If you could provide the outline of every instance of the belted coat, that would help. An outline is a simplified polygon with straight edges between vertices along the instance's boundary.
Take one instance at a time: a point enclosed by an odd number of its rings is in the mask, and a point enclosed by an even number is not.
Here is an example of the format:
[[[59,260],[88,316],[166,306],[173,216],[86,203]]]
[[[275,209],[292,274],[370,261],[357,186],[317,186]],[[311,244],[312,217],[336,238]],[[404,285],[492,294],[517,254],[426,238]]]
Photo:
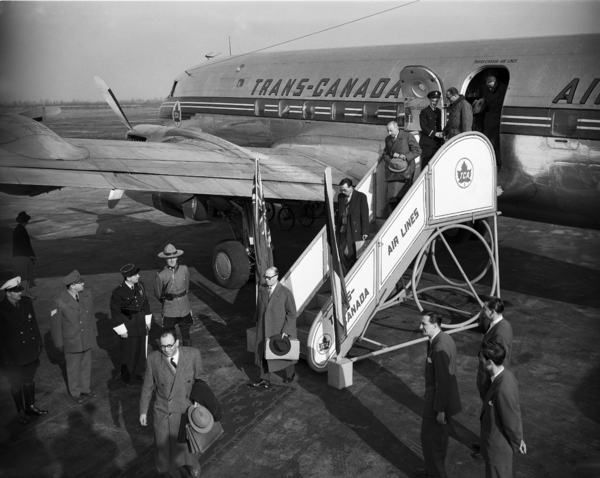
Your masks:
[[[65,288],[55,300],[55,304],[56,308],[51,311],[51,333],[54,344],[58,348],[64,348],[64,352],[69,353],[76,353],[85,351],[96,347],[97,327],[93,312],[93,296],[89,290],[83,290],[78,294],[79,300],[78,302]]]

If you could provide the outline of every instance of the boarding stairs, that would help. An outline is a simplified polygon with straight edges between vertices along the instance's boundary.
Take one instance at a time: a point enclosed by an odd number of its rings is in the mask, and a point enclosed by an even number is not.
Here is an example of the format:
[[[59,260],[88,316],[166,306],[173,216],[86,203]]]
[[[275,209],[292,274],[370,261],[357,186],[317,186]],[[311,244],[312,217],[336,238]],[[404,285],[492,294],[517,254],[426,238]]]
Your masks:
[[[357,340],[367,340],[364,335],[374,315],[381,309],[402,301],[408,296],[405,290],[397,291],[398,283],[409,268],[413,268],[412,285],[416,296],[415,285],[422,273],[424,261],[434,242],[449,227],[467,227],[462,225],[480,219],[492,219],[493,231],[488,225],[488,230],[496,245],[488,248],[494,271],[493,289],[500,291],[497,269],[496,212],[496,164],[493,149],[487,138],[479,133],[462,133],[444,144],[421,173],[395,210],[386,218],[385,180],[382,162],[372,167],[355,188],[367,196],[372,232],[358,259],[345,278],[350,307],[346,313],[347,334],[342,343],[340,353],[336,355],[331,291],[329,285],[329,254],[325,226],[321,229],[282,279],[282,283],[292,291],[298,312],[297,329],[301,345],[301,353],[313,369],[319,371],[329,370],[329,383],[339,389],[351,384],[352,362],[345,358]],[[248,332],[249,350],[254,332],[251,328]],[[473,284],[468,287],[474,292]]]

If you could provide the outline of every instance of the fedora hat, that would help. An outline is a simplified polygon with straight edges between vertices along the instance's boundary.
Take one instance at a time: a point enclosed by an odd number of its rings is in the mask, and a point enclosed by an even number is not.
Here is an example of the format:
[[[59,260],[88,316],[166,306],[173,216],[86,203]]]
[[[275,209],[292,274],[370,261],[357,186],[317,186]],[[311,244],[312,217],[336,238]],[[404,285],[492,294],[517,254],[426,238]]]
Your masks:
[[[291,350],[291,345],[290,341],[288,337],[283,337],[279,334],[275,334],[269,338],[269,348],[272,353],[277,356],[284,356]]]
[[[175,258],[180,256],[183,255],[184,251],[182,250],[177,249],[173,244],[169,243],[164,247],[163,251],[162,251],[158,253],[158,257],[165,259],[171,258]]]
[[[19,223],[26,223],[32,218],[24,211],[20,211],[16,218],[16,222]]]
[[[408,167],[408,160],[399,158],[395,157],[397,158],[393,158],[389,161],[388,166],[389,171],[396,173],[402,173],[406,171]]]
[[[122,277],[127,278],[135,275],[139,272],[140,268],[131,263],[128,263],[120,268],[120,273],[124,276]]]
[[[10,279],[5,282],[0,286],[0,290],[4,290],[8,292],[17,292],[22,291],[24,290],[22,286],[21,285],[21,276],[17,276]]]
[[[208,433],[212,428],[214,424],[214,420],[213,416],[208,409],[201,405],[196,406],[190,406],[188,409],[188,418],[190,426],[198,433]]]
[[[73,270],[73,271],[63,278],[62,281],[64,285],[68,286],[74,283],[78,283],[82,282],[82,280],[80,274],[77,270]]]

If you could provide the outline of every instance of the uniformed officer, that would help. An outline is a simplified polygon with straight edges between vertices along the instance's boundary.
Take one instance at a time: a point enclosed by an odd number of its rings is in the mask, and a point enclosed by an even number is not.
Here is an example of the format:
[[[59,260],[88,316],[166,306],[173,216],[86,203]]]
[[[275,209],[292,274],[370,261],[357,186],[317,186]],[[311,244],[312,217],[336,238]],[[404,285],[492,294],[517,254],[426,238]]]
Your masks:
[[[84,289],[84,282],[78,271],[74,270],[61,280],[65,287],[55,300],[56,308],[51,311],[51,332],[54,344],[60,350],[64,351],[68,386],[70,394],[76,402],[81,404],[86,399],[95,396],[91,389],[92,351],[96,344],[97,329],[93,314],[93,298],[91,292]]]
[[[42,347],[42,342],[31,299],[23,294],[23,288],[21,284],[21,278],[17,276],[10,279],[0,286],[0,290],[4,290],[6,294],[4,298],[0,303],[0,360],[6,368],[12,394],[19,416],[19,422],[23,424],[28,423],[27,415],[36,416],[47,414],[47,410],[38,408],[35,404],[35,388],[34,377],[39,364],[39,358]]]
[[[189,287],[189,271],[186,265],[178,263],[179,258],[185,251],[177,249],[174,245],[169,243],[164,247],[163,251],[158,253],[159,258],[165,259],[166,263],[165,267],[157,273],[154,284],[154,291],[155,295],[162,305],[162,309],[163,321],[162,326],[166,329],[174,329],[175,325],[179,325],[183,345],[186,346],[190,345],[190,328],[193,322],[190,302],[188,297]]]
[[[437,106],[441,95],[441,91],[433,90],[426,95],[430,102],[429,106],[420,111],[420,135],[419,144],[422,150],[421,155],[421,169],[425,168],[431,158],[432,158],[443,143],[443,136],[441,122],[441,111]]]
[[[150,327],[152,315],[150,311],[146,290],[140,279],[139,268],[130,263],[121,267],[120,271],[124,279],[122,283],[113,291],[110,302],[110,306],[113,329],[123,340],[123,364],[121,368],[121,378],[125,383],[129,383],[131,376],[141,382],[145,366],[145,360],[147,344],[147,334]]]

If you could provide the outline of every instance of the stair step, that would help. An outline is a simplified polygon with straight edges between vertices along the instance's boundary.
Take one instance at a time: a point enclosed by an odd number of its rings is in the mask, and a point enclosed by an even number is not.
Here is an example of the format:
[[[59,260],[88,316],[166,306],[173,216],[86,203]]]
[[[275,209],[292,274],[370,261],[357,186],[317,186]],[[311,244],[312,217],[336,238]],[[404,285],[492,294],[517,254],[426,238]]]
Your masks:
[[[321,311],[321,308],[306,308],[302,313],[297,320],[297,326],[304,325],[310,326]]]

